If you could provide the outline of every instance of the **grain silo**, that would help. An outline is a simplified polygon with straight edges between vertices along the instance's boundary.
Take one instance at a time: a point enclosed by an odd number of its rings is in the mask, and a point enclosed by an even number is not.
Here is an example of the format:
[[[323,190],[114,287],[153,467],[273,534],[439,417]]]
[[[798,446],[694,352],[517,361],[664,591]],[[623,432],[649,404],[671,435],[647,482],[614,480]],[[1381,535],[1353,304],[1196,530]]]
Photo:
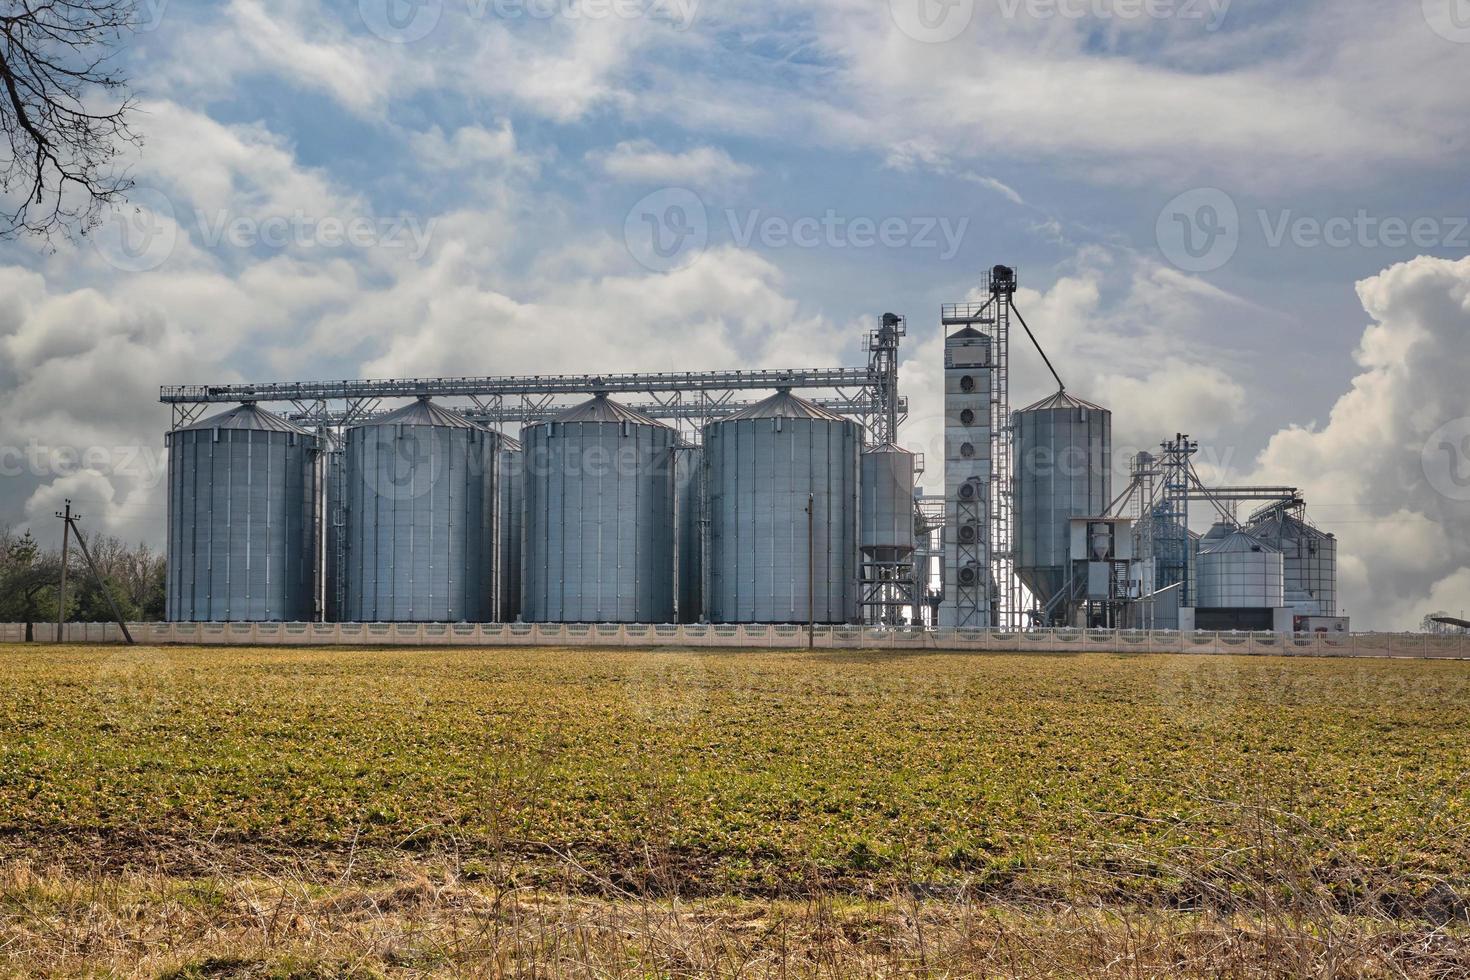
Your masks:
[[[1066,588],[1073,572],[1070,551],[1070,518],[1102,515],[1111,502],[1111,411],[1061,391],[1013,414],[1014,447],[1015,569],[1023,585],[1033,595],[1037,608],[1044,609]],[[1056,604],[1048,622],[1065,622],[1065,600]]]
[[[500,598],[499,620],[503,622],[515,622],[520,615],[525,477],[523,445],[517,440],[503,435],[500,455],[499,494],[500,505],[499,518],[500,541],[498,570]]]
[[[345,543],[343,617],[350,622],[480,622],[495,619],[497,600],[495,584],[498,538],[498,477],[500,436],[421,397],[416,402],[346,430],[344,463]]]
[[[675,531],[674,430],[601,394],[521,432],[526,454],[524,562],[521,617],[530,622],[589,622],[672,623],[675,603]]]
[[[1282,608],[1284,604],[1283,560],[1281,552],[1245,531],[1237,530],[1213,542],[1207,550],[1201,550],[1197,559],[1197,604],[1199,609],[1262,610]]]
[[[914,493],[916,458],[913,453],[890,442],[864,451],[860,458],[860,603],[865,622],[894,625],[916,615],[913,584],[915,504]]]
[[[697,446],[682,444],[675,451],[676,506],[678,521],[678,539],[676,543],[678,567],[678,622],[695,624],[701,617],[702,594],[703,514],[704,504],[703,481],[703,450]]]
[[[315,512],[319,481],[316,436],[278,416],[247,403],[168,434],[169,470],[166,615],[170,621],[308,621],[314,618]]]
[[[704,446],[709,528],[705,604],[706,617],[716,623],[806,623],[847,623],[857,617],[859,465],[862,437],[859,425],[781,389],[773,396],[706,426]]]
[[[1299,616],[1336,616],[1336,538],[1320,530],[1285,508],[1277,507],[1256,516],[1246,528],[1250,534],[1283,553],[1284,587],[1287,601]]]

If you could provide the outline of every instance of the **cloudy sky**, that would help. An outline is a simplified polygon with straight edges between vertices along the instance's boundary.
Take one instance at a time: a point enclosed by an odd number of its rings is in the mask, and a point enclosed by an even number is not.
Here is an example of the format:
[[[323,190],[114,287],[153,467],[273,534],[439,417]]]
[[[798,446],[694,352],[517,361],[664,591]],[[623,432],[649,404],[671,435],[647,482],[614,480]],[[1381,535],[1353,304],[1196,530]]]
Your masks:
[[[914,410],[905,442],[935,458],[940,304],[965,300],[982,269],[1001,261],[1019,268],[1022,309],[1073,390],[1113,408],[1119,446],[1147,446],[1179,430],[1202,439],[1204,467],[1223,479],[1302,486],[1315,521],[1340,537],[1342,602],[1361,628],[1411,627],[1428,608],[1470,608],[1470,2],[1454,0],[818,0],[790,5],[730,0],[235,0],[225,3],[142,0],[142,28],[121,57],[141,101],[133,203],[84,240],[0,243],[0,521],[54,536],[50,512],[68,495],[92,528],[163,544],[161,384],[330,377],[860,364],[860,336],[887,309],[909,317],[903,384]],[[1020,404],[1047,393],[1039,359],[1018,348],[1012,398]]]

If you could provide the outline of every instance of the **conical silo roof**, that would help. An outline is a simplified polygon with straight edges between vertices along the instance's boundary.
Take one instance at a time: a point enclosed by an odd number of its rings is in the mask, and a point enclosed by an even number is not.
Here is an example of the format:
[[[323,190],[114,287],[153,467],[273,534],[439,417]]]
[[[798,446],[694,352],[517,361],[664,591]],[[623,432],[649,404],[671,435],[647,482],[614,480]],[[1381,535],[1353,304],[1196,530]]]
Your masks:
[[[592,422],[629,423],[669,428],[665,424],[611,399],[606,392],[598,392],[590,399],[567,409],[554,417],[553,421],[561,423]]]
[[[384,415],[362,421],[353,427],[399,425],[479,429],[483,427],[471,421],[462,415],[439,406],[426,397],[421,396],[414,401]]]
[[[827,410],[810,401],[795,395],[788,388],[781,388],[773,395],[759,402],[724,417],[723,421],[770,418],[794,418],[817,419],[831,421],[845,421],[843,417]]]
[[[1238,530],[1217,540],[1200,554],[1244,553],[1260,551],[1269,552],[1278,552],[1276,548],[1256,537],[1242,530]]]
[[[1108,411],[1103,407],[1080,398],[1063,390],[1059,391],[1033,404],[1019,410],[1023,412],[1043,411],[1061,409],[1083,409],[1101,411]]]
[[[216,429],[239,429],[283,432],[315,437],[313,433],[279,415],[260,408],[253,402],[247,402],[226,411],[183,427],[178,431]]]

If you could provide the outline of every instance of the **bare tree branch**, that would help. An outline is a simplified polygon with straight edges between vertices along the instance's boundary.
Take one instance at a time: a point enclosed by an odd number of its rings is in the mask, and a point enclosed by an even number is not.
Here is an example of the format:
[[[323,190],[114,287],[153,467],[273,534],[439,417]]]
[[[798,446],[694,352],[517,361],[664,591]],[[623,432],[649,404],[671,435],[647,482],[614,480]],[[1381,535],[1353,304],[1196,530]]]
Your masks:
[[[132,185],[119,163],[125,145],[140,146],[141,138],[129,128],[128,118],[136,106],[127,90],[127,81],[109,65],[124,32],[130,30],[135,12],[134,0],[0,0],[0,238],[29,233],[49,240],[57,230],[89,231]]]

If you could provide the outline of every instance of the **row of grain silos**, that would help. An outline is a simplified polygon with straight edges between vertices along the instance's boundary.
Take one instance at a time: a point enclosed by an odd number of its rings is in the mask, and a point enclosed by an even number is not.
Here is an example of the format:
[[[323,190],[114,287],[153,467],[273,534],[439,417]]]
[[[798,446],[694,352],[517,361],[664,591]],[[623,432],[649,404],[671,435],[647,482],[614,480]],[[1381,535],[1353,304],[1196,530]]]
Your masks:
[[[863,446],[860,426],[784,390],[706,427],[703,447],[689,446],[668,426],[619,404],[604,393],[522,431],[520,443],[424,399],[346,429],[337,452],[328,452],[318,436],[250,404],[170,433],[168,611],[174,621],[331,619],[352,622],[590,622],[845,623],[858,614],[861,477]],[[911,484],[900,507],[911,508]]]

